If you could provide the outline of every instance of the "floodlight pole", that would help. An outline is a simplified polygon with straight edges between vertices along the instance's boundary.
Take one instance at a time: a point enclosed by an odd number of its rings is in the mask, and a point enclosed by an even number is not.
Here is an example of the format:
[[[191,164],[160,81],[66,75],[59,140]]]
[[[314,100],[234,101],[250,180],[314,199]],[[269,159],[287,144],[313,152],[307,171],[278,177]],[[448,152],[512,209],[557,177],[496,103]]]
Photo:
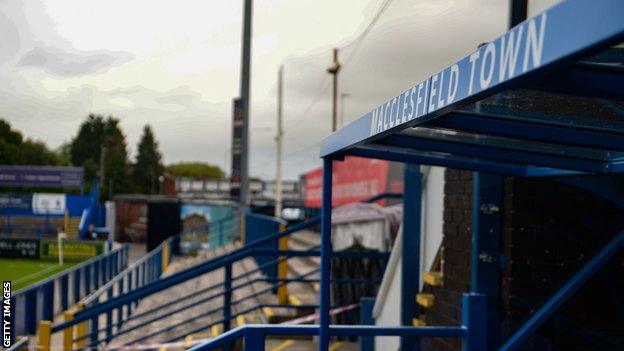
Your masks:
[[[275,209],[274,216],[279,218],[281,217],[282,203],[281,175],[282,171],[282,141],[283,135],[282,124],[283,80],[283,66],[280,66],[278,73],[277,109],[277,131],[275,139],[276,141],[276,163],[275,194]]]
[[[333,77],[333,84],[332,107],[332,132],[336,131],[337,127],[337,101],[338,83],[337,78],[338,80],[338,75],[341,66],[338,60],[338,48],[333,48],[333,61],[331,66],[327,70]]]
[[[249,204],[249,120],[250,98],[250,81],[251,69],[250,65],[251,47],[252,21],[252,0],[244,0],[243,28],[242,35],[242,53],[241,72],[240,95],[242,102],[242,129],[241,152],[240,187],[240,205],[242,210],[245,210]]]

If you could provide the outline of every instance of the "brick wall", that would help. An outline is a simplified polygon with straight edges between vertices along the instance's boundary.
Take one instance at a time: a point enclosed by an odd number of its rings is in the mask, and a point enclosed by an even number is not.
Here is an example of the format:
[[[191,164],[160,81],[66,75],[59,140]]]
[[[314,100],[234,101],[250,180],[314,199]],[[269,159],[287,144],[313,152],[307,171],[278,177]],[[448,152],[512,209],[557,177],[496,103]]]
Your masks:
[[[595,253],[607,240],[624,227],[624,216],[606,201],[581,190],[554,181],[534,179],[506,178],[504,190],[501,251],[508,257],[508,265],[502,270],[501,331],[505,339]],[[566,303],[561,311],[540,329],[523,347],[528,350],[624,350],[624,278],[624,254],[619,254]],[[460,325],[461,293],[470,290],[470,241],[472,182],[472,172],[446,170],[443,246],[444,286],[428,290],[436,296],[434,306],[425,312],[427,325]],[[460,350],[460,340],[444,338],[427,338],[422,340],[423,350]]]
[[[472,187],[472,172],[449,169],[445,172],[444,216],[442,264],[444,273],[442,288],[429,289],[435,296],[434,306],[426,311],[426,321],[428,325],[457,325],[461,323],[461,294],[470,289],[470,255],[471,243],[470,239],[471,217]],[[456,338],[423,338],[422,343],[423,349],[440,351],[453,350],[460,350],[461,340]]]

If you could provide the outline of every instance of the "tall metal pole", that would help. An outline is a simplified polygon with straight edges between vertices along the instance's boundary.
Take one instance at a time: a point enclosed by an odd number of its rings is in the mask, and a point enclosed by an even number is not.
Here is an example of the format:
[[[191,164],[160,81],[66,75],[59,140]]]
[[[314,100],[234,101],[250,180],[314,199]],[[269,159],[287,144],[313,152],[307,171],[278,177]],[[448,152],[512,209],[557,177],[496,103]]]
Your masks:
[[[275,140],[276,140],[276,167],[275,190],[275,217],[281,217],[282,203],[281,172],[282,174],[282,139],[283,135],[282,124],[283,78],[283,66],[280,66],[278,73],[277,109],[277,132]]]
[[[240,93],[240,97],[242,100],[242,118],[243,122],[242,129],[241,158],[240,197],[240,204],[243,209],[249,205],[249,121],[250,99],[250,81],[251,69],[250,65],[251,49],[252,17],[252,0],[244,0],[244,7],[242,39],[242,55]]]
[[[329,334],[331,294],[330,280],[331,273],[331,255],[332,251],[331,236],[332,189],[332,183],[333,161],[330,157],[325,157],[323,161],[322,196],[321,219],[321,264],[320,283],[321,287],[320,292],[320,307],[319,336],[318,351],[328,351],[330,336]]]
[[[332,74],[333,78],[333,86],[332,109],[332,133],[337,129],[337,103],[338,83],[337,78],[338,80],[338,73],[341,67],[338,61],[338,49],[334,47],[333,52],[333,61],[331,66],[327,70],[328,73]]]
[[[528,0],[510,0],[509,24],[509,30],[513,27],[527,19],[528,9]]]

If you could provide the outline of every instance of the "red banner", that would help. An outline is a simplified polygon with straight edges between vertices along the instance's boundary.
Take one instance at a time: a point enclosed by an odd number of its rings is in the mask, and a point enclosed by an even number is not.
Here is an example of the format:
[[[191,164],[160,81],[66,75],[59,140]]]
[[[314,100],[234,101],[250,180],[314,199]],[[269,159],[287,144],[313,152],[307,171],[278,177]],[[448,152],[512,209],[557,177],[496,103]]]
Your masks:
[[[381,160],[353,157],[347,157],[343,162],[334,162],[333,171],[333,206],[338,206],[350,203],[362,201],[375,195],[388,191],[389,162]],[[320,208],[322,197],[322,168],[318,168],[308,172],[305,176],[305,206],[309,208]]]

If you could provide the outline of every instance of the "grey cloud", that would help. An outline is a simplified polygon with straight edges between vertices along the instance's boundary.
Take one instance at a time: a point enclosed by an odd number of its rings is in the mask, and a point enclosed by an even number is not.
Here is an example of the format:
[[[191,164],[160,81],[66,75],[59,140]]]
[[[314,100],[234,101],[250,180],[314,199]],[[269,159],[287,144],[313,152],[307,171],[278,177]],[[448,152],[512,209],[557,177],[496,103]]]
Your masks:
[[[49,73],[65,77],[77,76],[101,72],[116,65],[119,65],[132,59],[133,55],[123,52],[117,52],[101,50],[99,51],[90,51],[66,50],[53,46],[45,46],[41,45],[31,50],[23,55],[18,62],[18,66],[39,68]]]

